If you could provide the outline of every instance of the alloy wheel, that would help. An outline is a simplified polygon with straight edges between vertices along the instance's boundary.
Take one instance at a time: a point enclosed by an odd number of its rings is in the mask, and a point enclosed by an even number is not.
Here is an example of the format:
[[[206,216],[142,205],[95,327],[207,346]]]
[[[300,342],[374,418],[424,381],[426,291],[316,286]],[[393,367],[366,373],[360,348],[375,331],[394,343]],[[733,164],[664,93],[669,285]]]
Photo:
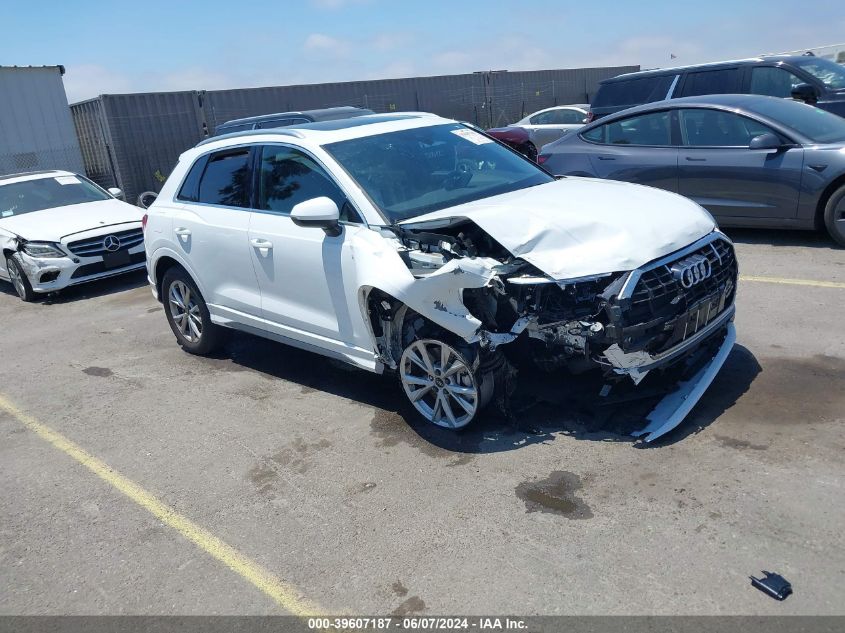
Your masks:
[[[22,273],[19,268],[17,262],[10,258],[7,261],[8,272],[13,285],[18,294],[22,299],[26,294],[26,290],[22,276]]]
[[[414,407],[429,421],[439,426],[450,428],[462,428],[471,422],[479,407],[479,391],[475,376],[461,354],[447,344],[434,339],[423,339],[411,343],[403,352],[400,363],[400,378],[406,394]]]
[[[202,318],[200,309],[190,288],[183,281],[177,280],[171,284],[169,294],[169,309],[174,323],[182,336],[190,343],[195,343],[199,341],[202,335]]]

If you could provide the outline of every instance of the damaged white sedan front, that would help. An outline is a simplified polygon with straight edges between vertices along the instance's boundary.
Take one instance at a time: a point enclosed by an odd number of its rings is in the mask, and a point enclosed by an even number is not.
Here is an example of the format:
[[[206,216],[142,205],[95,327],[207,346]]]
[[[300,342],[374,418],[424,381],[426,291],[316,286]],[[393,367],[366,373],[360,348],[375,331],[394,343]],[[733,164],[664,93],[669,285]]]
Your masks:
[[[679,385],[652,411],[638,435],[650,442],[680,423],[713,379],[732,348],[737,265],[731,241],[717,229],[709,214],[690,200],[655,189],[616,182],[576,178],[554,179],[539,167],[470,127],[434,116],[414,113],[375,116],[215,138],[185,153],[151,209],[146,236],[150,278],[180,345],[192,353],[207,353],[218,343],[220,326],[241,329],[341,359],[374,372],[394,371],[413,407],[429,422],[453,429],[465,427],[491,402],[504,410],[526,363],[560,375],[589,371],[601,372],[607,384],[623,381],[638,385],[650,374],[671,372]],[[238,194],[235,204],[202,184],[212,166],[215,188],[225,183],[225,160],[234,167],[232,185],[219,190]]]

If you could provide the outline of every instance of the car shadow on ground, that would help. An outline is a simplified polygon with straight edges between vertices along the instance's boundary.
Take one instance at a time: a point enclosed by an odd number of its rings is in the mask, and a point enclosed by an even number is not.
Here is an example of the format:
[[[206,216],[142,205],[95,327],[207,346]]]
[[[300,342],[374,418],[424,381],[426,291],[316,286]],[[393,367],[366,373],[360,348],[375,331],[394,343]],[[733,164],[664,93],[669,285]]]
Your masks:
[[[742,228],[724,228],[722,229],[735,243],[744,244],[755,244],[775,246],[784,246],[814,248],[820,248],[834,250],[839,248],[825,231],[752,229]]]
[[[456,432],[424,422],[408,402],[393,374],[377,375],[282,344],[235,332],[214,362],[230,362],[255,371],[301,385],[306,392],[315,391],[327,392],[374,408],[371,431],[384,446],[402,442],[425,450],[458,453],[489,453],[515,450],[529,445],[552,441],[560,436],[589,441],[625,442],[640,447],[661,447],[676,443],[709,426],[747,391],[761,368],[752,352],[741,346],[735,347],[713,384],[685,421],[675,430],[651,444],[639,442],[629,434],[645,426],[645,418],[667,390],[663,385],[649,383],[648,376],[637,390],[623,383],[603,399],[599,394],[604,383],[596,371],[574,377],[570,374],[522,370],[511,402],[511,415],[507,416],[493,404],[468,428]]]
[[[69,287],[57,292],[41,295],[36,298],[35,303],[41,303],[45,305],[63,304],[110,295],[142,287],[148,283],[145,269],[123,274],[117,276]],[[19,301],[18,296],[11,283],[0,281],[0,294],[4,294]]]

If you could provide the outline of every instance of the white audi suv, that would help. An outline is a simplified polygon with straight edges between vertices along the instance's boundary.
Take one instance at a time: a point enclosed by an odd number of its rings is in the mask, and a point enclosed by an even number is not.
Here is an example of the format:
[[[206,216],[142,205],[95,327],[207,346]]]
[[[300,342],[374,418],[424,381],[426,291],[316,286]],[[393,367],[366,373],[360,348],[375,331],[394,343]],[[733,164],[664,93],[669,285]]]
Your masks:
[[[141,222],[143,210],[117,199],[121,194],[119,189],[104,190],[83,176],[65,171],[43,171],[0,176],[0,278],[10,281],[21,300],[32,301],[40,294],[57,291],[72,285],[95,280],[143,268],[145,259]]]
[[[206,354],[218,346],[225,328],[238,329],[339,359],[373,372],[393,371],[411,404],[428,422],[455,429],[468,425],[491,400],[506,408],[517,371],[527,361],[554,372],[601,371],[607,383],[648,381],[648,374],[677,373],[678,387],[658,404],[635,434],[650,442],[680,423],[718,372],[735,341],[733,322],[737,267],[732,244],[700,206],[678,195],[632,184],[579,178],[555,179],[541,168],[468,125],[423,113],[397,113],[232,134],[207,140],[184,153],[147,214],[145,234],[149,280],[180,346],[190,353]]]

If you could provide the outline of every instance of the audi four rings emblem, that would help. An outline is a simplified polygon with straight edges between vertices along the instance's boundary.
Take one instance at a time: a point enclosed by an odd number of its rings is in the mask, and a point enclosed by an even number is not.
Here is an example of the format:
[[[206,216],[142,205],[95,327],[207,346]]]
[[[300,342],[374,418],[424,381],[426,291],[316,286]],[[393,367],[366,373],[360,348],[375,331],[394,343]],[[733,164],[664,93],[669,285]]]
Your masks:
[[[712,268],[709,260],[704,255],[695,255],[695,256],[682,260],[672,266],[672,271],[675,279],[679,281],[684,288],[688,289],[708,278],[712,275]]]
[[[120,247],[121,243],[118,237],[114,235],[108,235],[103,241],[103,247],[106,251],[111,252],[117,251]]]

